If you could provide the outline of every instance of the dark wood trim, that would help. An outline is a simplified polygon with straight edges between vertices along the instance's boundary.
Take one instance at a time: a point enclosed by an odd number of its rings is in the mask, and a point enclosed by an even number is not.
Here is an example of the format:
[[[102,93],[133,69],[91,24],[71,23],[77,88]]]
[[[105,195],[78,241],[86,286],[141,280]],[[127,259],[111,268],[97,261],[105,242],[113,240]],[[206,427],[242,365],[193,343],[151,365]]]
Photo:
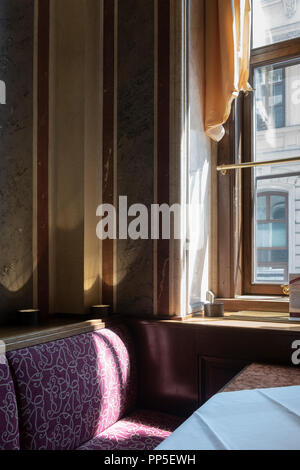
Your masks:
[[[244,225],[243,248],[244,255],[243,266],[243,294],[254,294],[258,292],[252,290],[252,215],[253,199],[251,179],[252,173],[252,169],[245,169],[243,172],[243,177],[242,181],[243,187],[243,213]],[[252,161],[253,157],[252,138],[252,131],[251,133],[252,123],[251,119],[252,113],[253,94],[250,94],[244,98],[244,130],[243,139],[244,143],[243,150],[243,162]],[[261,294],[267,294],[267,292],[261,292]],[[278,294],[278,292],[274,292],[273,294]]]
[[[235,236],[233,236],[234,252],[234,295],[243,295],[243,263],[244,255],[243,250],[244,222],[242,209],[243,205],[243,194],[242,187],[243,171],[238,169],[235,173],[234,218],[233,228]],[[243,121],[244,117],[243,113],[244,103],[244,96],[242,93],[235,102],[235,154],[237,163],[242,163],[243,157],[243,141],[242,137],[243,133]]]
[[[258,48],[252,50],[251,57],[251,65],[266,64],[270,64],[274,62],[287,60],[300,55],[300,38],[294,38],[296,39],[289,40]]]
[[[234,297],[233,274],[233,212],[234,190],[234,177],[233,172],[229,172],[225,177],[218,172],[218,295],[221,297]],[[234,133],[234,120],[232,114],[224,126],[225,130],[225,134],[218,146],[218,164],[227,164],[236,162],[233,149],[233,140],[231,137]]]
[[[115,60],[115,0],[104,0],[103,43],[103,168],[102,166],[103,174],[102,183],[103,187],[102,200],[102,204],[114,204],[114,138],[115,134],[114,123],[115,78],[114,62]],[[109,305],[113,305],[113,286],[114,264],[113,260],[114,254],[114,242],[110,239],[102,241],[102,303]]]
[[[237,184],[241,179],[241,171],[230,172],[225,176],[218,172],[218,295],[221,297],[231,297],[242,294],[242,245],[241,241],[243,230],[241,214],[241,205],[239,202],[242,196],[241,191],[241,185]],[[218,147],[218,165],[224,164],[237,163],[241,161],[242,148],[241,133],[242,121],[238,118],[243,115],[239,111],[242,104],[241,98],[233,102],[231,114],[227,122],[224,126],[225,130],[225,135]]]
[[[186,322],[139,320],[128,318],[127,322],[134,339],[137,353],[139,372],[139,394],[138,398],[140,408],[152,409],[179,415],[189,416],[199,405],[203,399],[203,392],[207,392],[207,383],[201,384],[201,380],[206,380],[199,364],[199,359],[205,358],[205,366],[214,365],[216,359],[220,366],[225,361],[224,367],[228,372],[228,367],[234,358],[233,369],[238,361],[249,363],[259,363],[291,365],[292,347],[292,342],[300,337],[299,326],[284,324],[260,323],[258,327],[249,327],[249,322],[228,321],[228,326],[225,327],[227,320],[223,320],[223,326],[216,326],[217,321],[202,322],[198,324]],[[214,367],[205,368],[209,373],[209,382],[223,388],[229,377],[220,385],[220,368],[214,371]],[[234,323],[246,326],[229,326]],[[170,357],[177,358],[170,361]]]
[[[170,138],[170,36],[170,0],[158,0],[158,65],[157,63],[158,72],[157,111],[157,204],[169,204],[170,198],[169,190],[170,182],[169,166]],[[169,251],[170,245],[169,240],[163,240],[160,233],[160,238],[157,243],[157,311],[159,315],[169,315]]]
[[[49,60],[50,26],[50,19],[49,0],[39,0],[38,5],[38,46],[37,85],[38,89],[37,100],[37,263],[38,293],[38,305],[43,317],[47,316],[49,311],[49,220],[48,197],[48,169],[49,127]]]
[[[225,359],[218,357],[214,357],[200,356],[198,359],[198,372],[199,382],[198,386],[199,406],[203,405],[207,401],[214,395],[220,391],[220,389],[227,385],[229,381],[234,380],[232,379],[249,365],[247,362],[232,358],[233,359]]]

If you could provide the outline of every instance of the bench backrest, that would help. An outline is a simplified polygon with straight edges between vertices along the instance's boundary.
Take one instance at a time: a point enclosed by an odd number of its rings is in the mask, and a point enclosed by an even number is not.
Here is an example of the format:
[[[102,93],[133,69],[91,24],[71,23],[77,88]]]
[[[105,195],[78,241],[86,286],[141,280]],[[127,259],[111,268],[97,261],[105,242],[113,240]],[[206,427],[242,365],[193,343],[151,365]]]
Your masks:
[[[0,450],[17,450],[20,448],[19,441],[19,433],[18,414],[15,391],[8,363],[4,355],[0,354],[0,359]]]
[[[124,328],[111,330],[105,329],[47,343],[17,351],[7,353],[14,380],[18,404],[21,449],[34,450],[68,450],[75,449],[115,423],[134,406],[136,394],[136,374],[133,348],[128,333]]]

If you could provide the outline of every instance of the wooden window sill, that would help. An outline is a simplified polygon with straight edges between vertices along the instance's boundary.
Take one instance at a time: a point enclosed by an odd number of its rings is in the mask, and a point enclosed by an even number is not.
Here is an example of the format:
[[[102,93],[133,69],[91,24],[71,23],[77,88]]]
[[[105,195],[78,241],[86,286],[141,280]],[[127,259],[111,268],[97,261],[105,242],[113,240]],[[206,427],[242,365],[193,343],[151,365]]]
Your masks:
[[[282,313],[289,314],[289,297],[263,296],[241,296],[234,298],[220,298],[216,301],[224,303],[225,311],[230,312],[238,312],[245,311]]]
[[[222,328],[264,331],[275,331],[290,335],[300,335],[300,321],[290,320],[288,314],[282,314],[283,316],[272,314],[267,315],[262,312],[226,312],[224,317],[216,318],[209,318],[198,315],[183,321],[177,320],[175,319],[163,320],[152,317],[144,318],[127,318],[127,322],[158,323],[162,323],[167,325],[185,328],[196,328],[200,329],[204,328]]]

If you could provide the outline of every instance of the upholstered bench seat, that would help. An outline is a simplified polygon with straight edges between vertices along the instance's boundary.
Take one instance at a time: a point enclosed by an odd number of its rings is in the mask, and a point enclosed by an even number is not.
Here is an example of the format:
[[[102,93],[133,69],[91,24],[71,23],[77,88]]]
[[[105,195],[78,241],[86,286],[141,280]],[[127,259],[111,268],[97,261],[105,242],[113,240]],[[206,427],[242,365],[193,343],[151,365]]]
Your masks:
[[[19,439],[19,429],[17,405],[14,387],[8,363],[5,356],[1,354],[0,357],[0,450],[17,450],[20,448]]]
[[[138,386],[135,350],[130,334],[123,326],[79,335],[9,352],[2,358],[6,362],[0,366],[0,449],[45,450],[67,450],[86,449],[103,450],[107,449],[132,450],[152,450],[181,424],[181,420],[172,416],[152,411],[137,411],[137,390]]]
[[[183,420],[167,414],[157,412],[142,410],[133,413],[115,424],[97,436],[80,447],[78,450],[153,450],[177,428],[181,425]]]

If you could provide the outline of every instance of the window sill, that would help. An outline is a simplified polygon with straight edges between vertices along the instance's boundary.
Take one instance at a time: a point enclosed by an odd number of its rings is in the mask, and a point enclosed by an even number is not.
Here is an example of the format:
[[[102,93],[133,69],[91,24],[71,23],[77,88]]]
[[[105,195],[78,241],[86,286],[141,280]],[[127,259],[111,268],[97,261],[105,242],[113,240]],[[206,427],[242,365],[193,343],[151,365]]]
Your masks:
[[[289,313],[289,297],[265,296],[241,296],[234,298],[219,298],[218,301],[224,303],[225,311],[232,312],[250,311],[255,312],[263,312],[282,313],[286,314]]]
[[[262,312],[244,312],[242,311],[237,313],[231,312],[226,312],[224,317],[213,318],[209,318],[202,316],[197,316],[183,320],[185,321],[172,318],[168,319],[146,318],[127,318],[127,321],[132,322],[132,321],[146,323],[172,325],[184,328],[219,328],[240,329],[266,331],[275,331],[290,334],[300,334],[300,321],[290,320],[288,314],[282,314],[282,316],[272,314],[267,315]]]

